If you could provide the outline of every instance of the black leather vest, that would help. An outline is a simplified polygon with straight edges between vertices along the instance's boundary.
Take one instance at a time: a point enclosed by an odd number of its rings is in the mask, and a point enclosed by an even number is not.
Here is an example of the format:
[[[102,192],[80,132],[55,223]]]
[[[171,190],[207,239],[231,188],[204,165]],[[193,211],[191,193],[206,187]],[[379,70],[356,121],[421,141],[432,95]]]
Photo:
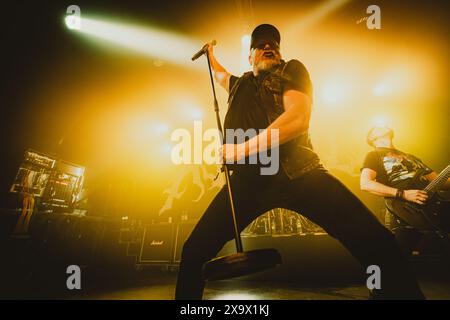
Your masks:
[[[317,168],[323,168],[317,155],[313,150],[309,134],[310,133],[306,132],[290,141],[280,146],[280,163],[283,170],[290,179],[298,178],[307,172]],[[282,63],[266,74],[258,87],[258,91],[257,96],[258,102],[264,109],[267,117],[268,123],[272,123],[284,112],[283,101],[283,87],[285,82],[290,80],[287,75],[283,73],[287,64],[284,60]],[[253,72],[246,72],[238,79],[230,90],[228,102],[229,107],[230,107],[239,86],[243,80],[253,76]]]

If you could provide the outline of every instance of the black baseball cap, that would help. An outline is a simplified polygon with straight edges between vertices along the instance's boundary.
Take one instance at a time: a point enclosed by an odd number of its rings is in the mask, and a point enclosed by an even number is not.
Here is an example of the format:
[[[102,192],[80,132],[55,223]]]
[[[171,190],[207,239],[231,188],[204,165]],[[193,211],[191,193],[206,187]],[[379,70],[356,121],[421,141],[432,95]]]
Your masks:
[[[269,43],[271,44],[276,43],[279,47],[280,41],[280,34],[277,28],[274,26],[270,24],[261,24],[254,29],[251,35],[251,39],[250,48],[255,48],[259,45],[263,43]]]

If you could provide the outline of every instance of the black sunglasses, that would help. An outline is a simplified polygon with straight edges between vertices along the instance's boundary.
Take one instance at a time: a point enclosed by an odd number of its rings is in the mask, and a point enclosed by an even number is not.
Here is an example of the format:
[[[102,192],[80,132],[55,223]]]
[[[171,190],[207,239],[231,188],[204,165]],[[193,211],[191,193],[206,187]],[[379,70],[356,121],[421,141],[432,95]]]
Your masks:
[[[264,50],[264,48],[268,45],[270,49],[274,50],[278,50],[279,48],[279,47],[278,43],[274,42],[264,42],[266,41],[255,44],[252,48],[261,49],[259,50]]]

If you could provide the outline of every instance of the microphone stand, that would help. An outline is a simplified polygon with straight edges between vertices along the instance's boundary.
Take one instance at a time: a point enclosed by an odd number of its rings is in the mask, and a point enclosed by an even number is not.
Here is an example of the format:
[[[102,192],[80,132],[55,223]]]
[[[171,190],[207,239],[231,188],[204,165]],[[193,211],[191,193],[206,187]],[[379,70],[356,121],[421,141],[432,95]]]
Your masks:
[[[223,161],[222,168],[225,174],[227,191],[231,209],[237,253],[215,258],[206,262],[203,266],[203,279],[211,281],[216,280],[221,280],[250,274],[272,268],[282,263],[281,256],[277,250],[273,249],[259,249],[243,252],[242,240],[239,231],[236,215],[236,211],[234,202],[229,170],[225,161]],[[224,135],[219,113],[219,109],[217,100],[210,59],[208,52],[204,47],[201,51],[194,56],[192,60],[194,60],[203,54],[206,54],[214,102],[214,109],[216,117],[217,126],[221,135],[222,147],[224,143]]]
[[[242,240],[239,231],[237,222],[236,213],[233,197],[232,189],[230,179],[230,175],[229,170],[226,164],[226,161],[223,161],[222,168],[225,174],[226,184],[228,196],[230,204],[233,222],[235,237],[236,248],[238,253],[242,253],[243,251]],[[222,126],[220,118],[218,102],[217,100],[214,82],[211,67],[210,58],[208,52],[206,52],[207,61],[212,89],[214,102],[214,109],[216,118],[217,126],[221,136],[222,144],[223,146],[224,139],[224,135]]]

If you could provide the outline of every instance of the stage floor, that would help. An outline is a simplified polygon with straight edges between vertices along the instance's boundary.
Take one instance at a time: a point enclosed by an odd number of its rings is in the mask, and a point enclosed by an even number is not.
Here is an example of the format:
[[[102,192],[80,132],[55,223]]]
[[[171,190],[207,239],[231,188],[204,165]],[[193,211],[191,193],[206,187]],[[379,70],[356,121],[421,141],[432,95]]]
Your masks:
[[[89,299],[148,300],[173,300],[177,274],[177,264],[168,264],[138,263],[136,253],[128,252],[127,243],[118,243],[116,237],[112,235],[105,236],[104,246],[92,251],[89,233],[80,233],[83,237],[73,237],[80,234],[67,231],[67,225],[79,226],[75,223],[69,224],[57,215],[54,219],[38,221],[35,225],[36,230],[48,229],[52,232],[37,232],[37,237],[26,240],[11,239],[7,236],[10,232],[4,232],[4,242],[0,241],[3,254],[3,262],[0,266],[0,299]],[[283,264],[277,267],[258,274],[232,280],[207,283],[204,299],[251,300],[363,300],[368,298],[368,291],[364,284],[364,272],[359,264],[338,241],[327,235],[307,235],[303,236],[273,237],[269,236],[248,237],[243,239],[246,250],[253,250],[263,248],[276,248],[283,258]],[[424,246],[420,255],[408,258],[427,299],[450,299],[450,261],[439,251],[437,246]],[[67,266],[77,264],[78,260],[92,263],[80,264],[82,289],[73,291],[67,288]],[[234,243],[230,240],[218,255],[225,255],[235,252]],[[97,225],[83,220],[83,230],[98,230]],[[95,258],[92,254],[84,256],[85,252],[95,252]],[[46,227],[52,220],[52,228]]]
[[[315,287],[305,287],[300,284],[295,284],[284,282],[278,282],[268,281],[266,282],[244,281],[236,279],[208,283],[205,290],[204,299],[213,300],[366,300],[368,296],[368,289],[361,285],[355,285],[336,287],[329,287],[325,286]],[[98,291],[84,294],[82,293],[66,297],[69,299],[97,299],[102,300],[106,299],[121,300],[173,300],[176,280],[176,275],[166,275],[162,277],[142,280],[141,284],[125,287]],[[420,281],[420,285],[427,299],[434,300],[450,300],[450,283],[431,280]]]

